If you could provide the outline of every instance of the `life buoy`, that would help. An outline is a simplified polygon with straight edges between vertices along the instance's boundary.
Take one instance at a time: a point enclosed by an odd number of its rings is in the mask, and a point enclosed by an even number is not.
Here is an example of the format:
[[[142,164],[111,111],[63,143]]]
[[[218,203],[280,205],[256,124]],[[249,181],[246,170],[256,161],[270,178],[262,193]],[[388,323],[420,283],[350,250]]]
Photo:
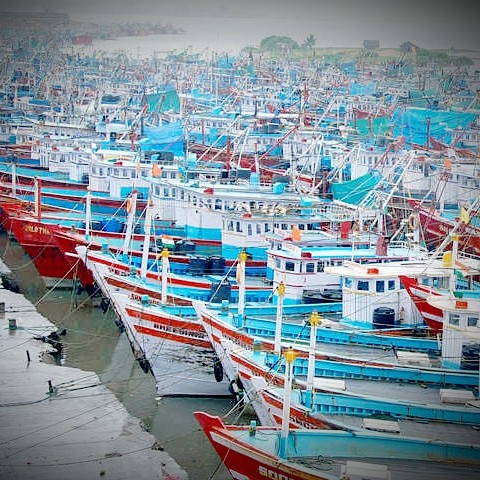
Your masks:
[[[410,230],[414,231],[418,229],[420,225],[420,220],[418,214],[412,213],[408,218],[408,225],[410,229]]]

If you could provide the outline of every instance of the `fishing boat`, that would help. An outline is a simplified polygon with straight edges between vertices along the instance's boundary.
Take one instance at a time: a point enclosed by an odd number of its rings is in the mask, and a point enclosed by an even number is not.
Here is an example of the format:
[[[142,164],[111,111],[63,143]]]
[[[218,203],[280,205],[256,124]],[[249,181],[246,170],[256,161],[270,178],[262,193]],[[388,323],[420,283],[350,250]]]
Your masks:
[[[203,349],[211,352],[203,362],[198,356],[192,355],[206,369],[209,364],[208,375],[210,380],[212,372],[219,378],[223,378],[220,362],[212,358],[213,349],[192,305],[193,299],[202,299],[210,304],[220,305],[226,300],[233,310],[240,299],[247,314],[268,315],[275,311],[275,305],[271,303],[271,286],[253,278],[247,286],[240,276],[233,281],[225,276],[200,274],[195,276],[191,275],[174,275],[169,272],[169,253],[165,248],[161,253],[158,268],[152,272],[147,266],[146,256],[142,256],[142,266],[137,269],[128,263],[123,263],[112,255],[104,252],[90,252],[86,246],[77,247],[78,256],[90,270],[97,285],[104,297],[105,304],[113,305],[118,317],[118,322],[131,332],[131,341],[136,351],[144,352],[139,357],[146,360],[157,379],[159,390],[174,394],[172,388],[188,390],[192,396],[194,391],[205,393],[208,383],[195,385],[192,381],[187,388],[180,383],[175,387],[162,384],[162,379],[166,379],[165,366],[157,357],[155,352],[166,349],[165,345],[171,345],[172,362],[181,362],[174,347],[177,342],[177,350]],[[306,312],[311,308],[311,304],[289,305],[289,311]],[[240,257],[237,273],[245,271],[246,254]],[[232,395],[229,384],[224,385],[223,395]],[[192,367],[191,362],[187,360],[188,368]],[[169,360],[165,350],[165,361]],[[252,306],[247,305],[252,300]],[[214,389],[218,393],[216,385]]]
[[[36,193],[33,207],[23,210],[10,202],[2,202],[2,211],[9,230],[25,251],[33,260],[38,271],[47,286],[56,286],[63,288],[72,286],[72,281],[77,278],[79,263],[70,259],[65,260],[64,256],[55,239],[54,231],[55,225],[63,225],[64,229],[85,231],[85,214],[66,209],[61,211],[57,210],[53,212],[43,212],[40,193]],[[126,199],[121,206],[127,216],[122,217],[120,213],[117,217],[106,218],[98,215],[89,218],[87,222],[93,221],[98,230],[104,230],[106,236],[124,238],[124,232],[127,221],[128,199]],[[87,193],[85,201],[89,205],[92,197]],[[36,192],[41,192],[37,187]]]
[[[431,441],[371,432],[349,432],[340,430],[284,429],[279,427],[257,426],[254,422],[250,425],[225,425],[220,418],[198,410],[194,415],[207,437],[233,478],[242,478],[252,480],[268,477],[277,478],[320,480],[339,480],[347,477],[353,479],[381,479],[400,478],[402,474],[424,480],[433,478],[448,479],[454,476],[474,479],[478,474],[478,445],[473,446],[466,444]]]
[[[440,296],[452,292],[459,298],[480,298],[480,292],[479,288],[469,289],[464,284],[464,288],[456,288],[455,290],[448,288],[449,280],[451,280],[451,274],[441,279],[437,277],[437,281],[434,279],[427,280],[422,283],[419,282],[417,278],[405,275],[399,276],[400,280],[410,296],[416,307],[422,316],[425,322],[431,329],[441,332],[443,329],[443,312],[429,303],[427,299],[432,296]],[[443,282],[440,280],[447,280]]]
[[[423,237],[427,246],[431,250],[435,250],[444,244],[446,238],[450,239],[448,245],[451,249],[452,238],[455,233],[460,235],[459,240],[459,251],[467,254],[471,254],[477,257],[480,257],[480,233],[478,225],[478,209],[480,202],[478,197],[473,202],[450,211],[445,209],[442,213],[436,208],[434,208],[419,202],[411,201],[413,205],[413,211],[410,222],[417,222],[421,227]]]
[[[185,228],[185,236],[189,238],[201,238],[215,242],[221,246],[222,234],[223,216],[231,212],[252,213],[263,209],[296,208],[305,212],[322,205],[323,201],[317,197],[301,195],[279,182],[274,184],[262,185],[258,174],[248,171],[248,175],[240,181],[230,182],[228,177],[216,182],[195,179],[191,180],[183,175],[181,179],[153,178],[151,189],[154,207],[162,218],[174,218],[177,226]],[[263,229],[257,235],[265,233],[267,226],[263,225]]]
[[[451,474],[474,478],[478,475],[480,446],[478,442],[464,443],[437,440],[357,429],[290,428],[290,416],[292,377],[291,366],[295,355],[288,350],[285,354],[287,364],[285,380],[284,406],[282,411],[281,426],[257,426],[255,419],[248,425],[225,425],[220,418],[198,411],[194,415],[209,440],[233,478],[259,479],[267,476],[271,478],[314,479],[369,478],[387,479],[404,474],[418,478],[451,478]]]
[[[443,312],[442,358],[445,365],[455,368],[461,368],[476,371],[479,369],[480,335],[480,298],[462,298],[451,292],[438,295],[432,295],[427,298],[428,305]]]

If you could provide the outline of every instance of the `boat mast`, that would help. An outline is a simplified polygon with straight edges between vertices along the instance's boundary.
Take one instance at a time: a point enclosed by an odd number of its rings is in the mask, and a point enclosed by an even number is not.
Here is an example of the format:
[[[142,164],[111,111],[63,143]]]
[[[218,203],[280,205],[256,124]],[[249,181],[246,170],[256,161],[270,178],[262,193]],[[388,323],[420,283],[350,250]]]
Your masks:
[[[169,257],[169,252],[167,248],[163,248],[161,255],[162,274],[161,289],[161,302],[164,306],[167,302],[167,288],[168,282],[169,264],[168,255]]]
[[[133,227],[133,222],[136,210],[136,204],[138,192],[135,188],[132,192],[131,197],[127,199],[127,211],[128,215],[127,220],[127,226],[124,241],[122,253],[126,256],[128,254],[130,241],[131,239]]]
[[[237,273],[236,278],[239,288],[238,311],[238,318],[240,325],[243,325],[244,314],[245,308],[245,265],[247,257],[246,251],[242,250],[239,254],[239,260],[237,266]]]
[[[16,189],[16,184],[17,179],[16,174],[16,157],[12,155],[11,157],[12,175],[12,197],[15,198],[16,198],[17,194]]]
[[[306,392],[306,402],[307,406],[311,407],[313,403],[314,382],[315,372],[315,360],[316,338],[317,328],[321,322],[320,317],[317,311],[313,311],[310,316],[308,320],[310,327],[310,339],[308,363],[307,373]]]
[[[34,192],[34,213],[36,217],[40,220],[41,216],[41,180],[39,177],[35,177],[34,184],[35,185]]]
[[[88,241],[90,240],[91,214],[91,191],[90,186],[87,186],[86,203],[85,227],[85,240]]]
[[[279,458],[287,458],[287,443],[289,431],[290,417],[291,394],[293,375],[293,364],[296,354],[291,347],[285,352],[286,370],[284,382],[284,397],[282,417],[281,435],[279,445]]]
[[[151,196],[147,202],[144,225],[144,238],[142,254],[141,270],[140,272],[141,278],[145,279],[147,270],[149,249],[150,245],[150,237],[152,218],[151,207],[152,209],[152,201]]]
[[[285,292],[285,284],[282,282],[280,282],[277,288],[278,300],[276,312],[276,323],[275,334],[274,351],[280,358],[281,352],[281,335],[282,317],[283,303]]]

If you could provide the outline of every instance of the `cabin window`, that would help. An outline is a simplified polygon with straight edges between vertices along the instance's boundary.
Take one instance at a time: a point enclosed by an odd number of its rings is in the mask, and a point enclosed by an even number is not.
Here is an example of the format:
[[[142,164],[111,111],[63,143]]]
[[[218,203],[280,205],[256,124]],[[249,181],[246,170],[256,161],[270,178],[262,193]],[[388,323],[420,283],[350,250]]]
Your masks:
[[[183,200],[185,199],[185,193],[182,189],[180,192],[180,199]]]
[[[324,263],[325,262],[321,261],[317,263],[317,272],[323,272],[324,270]]]
[[[265,232],[269,232],[270,230],[270,226],[267,222],[265,225]]]
[[[315,269],[315,264],[313,263],[307,263],[306,266],[306,273],[314,273]]]
[[[449,324],[455,326],[459,326],[459,315],[457,314],[451,314],[449,320]]]
[[[168,188],[164,188],[163,194],[164,198],[168,198],[169,196],[169,192]]]
[[[381,280],[377,281],[376,282],[376,292],[381,293],[385,291],[385,281]]]
[[[253,225],[249,224],[247,226],[247,234],[248,236],[252,236],[252,226]]]
[[[215,210],[222,210],[222,201],[220,199],[216,199],[215,202]]]
[[[358,287],[357,285],[358,290],[363,291],[368,291],[369,289],[369,282],[364,280],[359,280],[358,283]]]
[[[282,223],[281,226],[281,230],[288,230],[288,225],[284,223]]]
[[[234,229],[233,221],[230,220],[227,225],[227,230],[229,231],[233,231]]]
[[[276,269],[280,269],[281,265],[281,262],[279,258],[276,258],[275,261],[275,267]]]
[[[236,222],[236,231],[238,232],[242,232],[241,226],[240,222]]]
[[[478,317],[468,317],[467,320],[467,327],[476,327],[478,322]]]
[[[262,233],[261,230],[261,226],[260,224],[256,224],[256,232],[257,234],[261,234]]]
[[[287,261],[285,264],[285,270],[291,272],[295,271],[295,263],[293,262]]]
[[[352,286],[352,279],[348,277],[346,277],[344,281],[344,284],[346,288],[351,288]]]
[[[298,226],[299,230],[305,230],[305,225],[303,224],[299,224]]]
[[[393,280],[388,280],[388,289],[389,291],[394,290],[395,290],[395,281]]]

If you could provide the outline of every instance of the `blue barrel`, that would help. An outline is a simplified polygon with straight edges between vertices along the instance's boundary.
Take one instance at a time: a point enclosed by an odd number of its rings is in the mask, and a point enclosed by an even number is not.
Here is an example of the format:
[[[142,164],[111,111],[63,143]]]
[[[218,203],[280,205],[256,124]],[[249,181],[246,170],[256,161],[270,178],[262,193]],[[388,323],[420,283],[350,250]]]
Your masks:
[[[393,308],[387,307],[376,307],[373,312],[373,327],[378,329],[387,328],[395,328],[395,312]]]
[[[218,255],[213,255],[208,258],[208,271],[213,275],[223,275],[225,272],[225,258],[222,257]]]
[[[480,344],[467,344],[462,346],[461,365],[461,369],[474,370],[478,370],[479,366]]]
[[[119,224],[120,222],[115,218],[111,218],[107,220],[102,220],[102,230],[108,232],[119,232]]]
[[[203,275],[207,272],[208,264],[208,258],[201,256],[191,256],[189,261],[188,272],[189,274],[194,276]]]
[[[90,225],[91,230],[95,230],[98,231],[102,230],[103,226],[103,224],[102,222],[97,220],[98,221],[92,221]]]

